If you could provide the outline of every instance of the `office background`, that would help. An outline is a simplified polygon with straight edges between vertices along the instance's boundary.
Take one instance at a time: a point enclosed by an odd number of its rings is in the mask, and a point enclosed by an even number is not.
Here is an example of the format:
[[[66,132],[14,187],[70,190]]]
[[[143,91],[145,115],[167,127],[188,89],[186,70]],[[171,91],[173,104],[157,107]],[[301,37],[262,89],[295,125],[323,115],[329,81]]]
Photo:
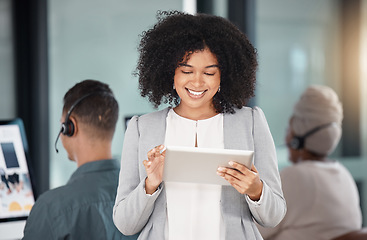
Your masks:
[[[140,97],[137,87],[137,78],[132,75],[136,65],[139,34],[155,23],[157,10],[184,10],[190,12],[199,11],[223,16],[234,22],[247,34],[258,50],[259,60],[258,81],[256,95],[250,104],[259,106],[264,110],[277,147],[278,159],[280,169],[288,165],[286,149],[284,143],[285,130],[294,104],[303,90],[310,84],[323,84],[332,87],[338,94],[344,106],[343,138],[333,156],[350,170],[359,187],[365,227],[367,223],[367,19],[367,0],[177,0],[34,0],[30,1],[12,0],[0,0],[0,119],[22,117],[25,122],[31,153],[31,158],[38,194],[64,184],[76,168],[75,164],[67,160],[67,156],[59,141],[60,154],[55,153],[54,144],[60,125],[63,94],[74,84],[85,79],[96,79],[106,82],[112,87],[120,106],[120,117],[113,144],[113,153],[116,158],[120,157],[125,127],[124,117],[155,111],[147,100]]]

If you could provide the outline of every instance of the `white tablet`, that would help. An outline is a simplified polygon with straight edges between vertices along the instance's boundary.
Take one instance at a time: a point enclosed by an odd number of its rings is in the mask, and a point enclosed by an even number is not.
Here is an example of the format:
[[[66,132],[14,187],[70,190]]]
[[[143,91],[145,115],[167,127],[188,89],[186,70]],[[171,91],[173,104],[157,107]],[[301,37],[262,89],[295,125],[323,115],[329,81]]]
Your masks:
[[[229,185],[229,183],[216,173],[219,166],[230,167],[228,163],[231,160],[242,164],[250,169],[253,163],[253,151],[247,150],[220,149],[210,148],[182,147],[168,146],[166,149],[164,173],[163,180],[167,182],[184,182],[223,185]]]

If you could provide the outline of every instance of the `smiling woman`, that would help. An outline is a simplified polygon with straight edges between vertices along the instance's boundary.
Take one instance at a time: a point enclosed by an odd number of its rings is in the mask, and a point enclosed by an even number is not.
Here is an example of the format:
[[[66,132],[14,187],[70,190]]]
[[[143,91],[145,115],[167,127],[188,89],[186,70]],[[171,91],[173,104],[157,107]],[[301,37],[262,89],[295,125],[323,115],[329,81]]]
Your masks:
[[[143,97],[147,97],[157,107],[163,102],[171,103],[171,107],[138,117],[134,116],[130,121],[126,131],[122,153],[120,179],[114,210],[114,222],[118,229],[126,235],[134,234],[140,232],[139,239],[263,239],[254,223],[254,218],[261,226],[275,226],[281,221],[286,211],[286,207],[281,187],[274,144],[262,109],[245,107],[246,103],[254,94],[257,64],[256,51],[245,35],[226,19],[220,17],[202,14],[192,15],[179,12],[162,12],[158,17],[159,21],[154,27],[143,33],[139,49],[140,55],[136,73],[139,77],[139,88]],[[208,148],[250,150],[255,152],[254,165],[249,169],[241,164],[231,161],[231,168],[219,167],[216,173],[230,184],[225,186],[175,182],[163,182],[165,155],[164,146],[178,146]]]
[[[184,58],[184,62],[179,64],[175,71],[174,80],[174,86],[178,95],[180,96],[181,100],[180,104],[175,108],[175,112],[181,116],[186,118],[200,120],[209,118],[215,116],[217,113],[213,105],[212,100],[215,94],[219,91],[220,85],[220,72],[216,57],[207,47],[203,50],[199,50]]]
[[[148,97],[150,101],[157,107],[162,103],[169,103],[176,107],[180,102],[180,97],[173,88],[174,81],[174,77],[177,67],[186,65],[185,72],[190,73],[187,63],[192,54],[198,53],[208,49],[215,59],[212,63],[207,63],[206,67],[213,65],[217,65],[220,72],[220,81],[221,91],[213,96],[213,104],[217,113],[234,113],[234,108],[240,108],[246,105],[249,99],[254,96],[256,80],[257,60],[257,55],[256,51],[245,35],[229,21],[223,18],[215,16],[200,14],[196,16],[174,12],[161,12],[158,16],[158,22],[155,27],[143,33],[139,48],[140,56],[135,74],[139,77],[139,84],[140,92],[143,97]],[[169,21],[165,18],[169,15]]]

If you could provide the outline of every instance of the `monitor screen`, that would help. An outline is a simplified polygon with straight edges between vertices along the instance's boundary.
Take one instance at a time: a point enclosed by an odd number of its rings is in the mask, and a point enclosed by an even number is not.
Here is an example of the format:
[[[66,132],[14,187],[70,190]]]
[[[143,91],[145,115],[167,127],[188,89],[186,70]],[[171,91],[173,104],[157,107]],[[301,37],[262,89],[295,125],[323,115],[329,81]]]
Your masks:
[[[31,179],[28,164],[28,148],[23,123],[21,119],[15,119],[8,121],[0,121],[0,173],[1,177],[0,182],[0,223],[26,219],[35,201]]]

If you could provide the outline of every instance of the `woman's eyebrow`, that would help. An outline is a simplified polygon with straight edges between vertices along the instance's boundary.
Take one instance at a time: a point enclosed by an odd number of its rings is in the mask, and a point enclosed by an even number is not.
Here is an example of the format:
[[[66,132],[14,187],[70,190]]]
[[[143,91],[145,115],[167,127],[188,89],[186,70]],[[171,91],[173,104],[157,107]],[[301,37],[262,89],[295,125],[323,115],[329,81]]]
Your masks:
[[[188,67],[193,67],[191,65],[184,63],[179,63],[179,66]]]
[[[204,68],[214,68],[212,67],[216,68],[219,68],[219,65],[214,64],[212,65],[207,66]]]
[[[219,65],[215,64],[207,66],[204,68],[219,68]],[[192,67],[190,68],[194,67],[190,65],[185,63],[180,63],[179,66],[188,67]]]

